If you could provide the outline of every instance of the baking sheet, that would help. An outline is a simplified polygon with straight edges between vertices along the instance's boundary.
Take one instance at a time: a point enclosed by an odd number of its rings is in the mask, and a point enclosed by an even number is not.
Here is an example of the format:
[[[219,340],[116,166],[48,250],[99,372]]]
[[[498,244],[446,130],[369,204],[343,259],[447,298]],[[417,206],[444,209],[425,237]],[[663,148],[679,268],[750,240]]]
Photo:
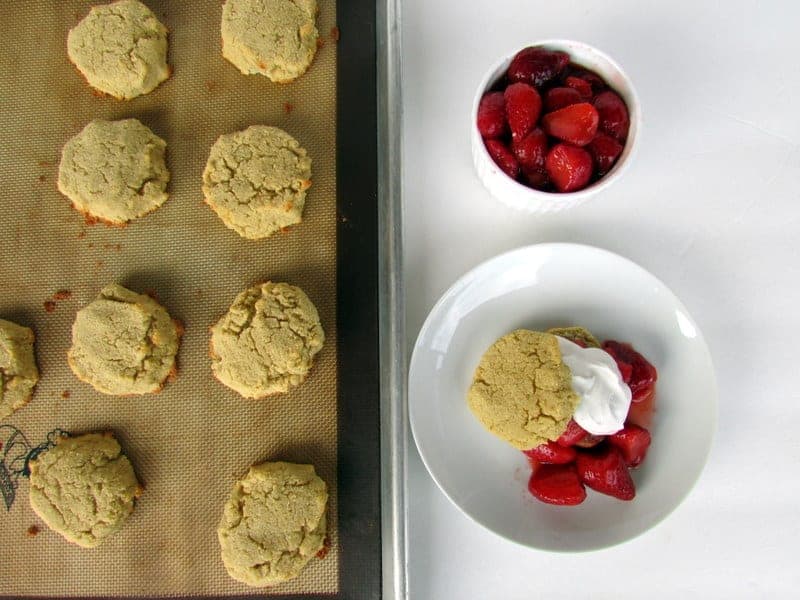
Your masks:
[[[329,487],[331,550],[324,559],[312,561],[298,579],[268,591],[283,594],[334,594],[339,588],[337,452],[336,146],[336,80],[335,5],[321,1],[318,27],[323,43],[309,71],[293,84],[278,86],[259,76],[245,77],[221,57],[219,43],[220,2],[146,1],[170,31],[168,56],[175,74],[149,95],[126,102],[95,96],[66,57],[66,33],[88,10],[90,2],[0,2],[0,177],[3,226],[0,230],[0,316],[34,328],[41,379],[31,404],[1,423],[4,444],[12,434],[36,447],[57,427],[72,432],[114,429],[146,490],[123,529],[98,548],[89,551],[70,544],[41,524],[27,503],[27,479],[15,477],[16,494],[10,506],[0,505],[0,595],[129,596],[243,595],[255,590],[228,578],[220,559],[215,529],[233,483],[251,464],[272,458],[313,463]],[[318,308],[327,340],[307,381],[290,394],[262,401],[246,401],[213,379],[207,355],[209,328],[243,288],[266,279],[300,285]],[[116,281],[138,292],[151,291],[186,328],[179,354],[179,376],[159,394],[120,399],[101,395],[74,377],[65,362],[73,317],[105,284]],[[201,176],[211,143],[220,135],[258,123],[277,125],[296,137],[312,156],[313,182],[301,224],[262,242],[246,241],[227,228],[202,201]],[[61,145],[93,118],[117,119],[135,116],[168,142],[167,160],[171,173],[170,198],[162,208],[122,229],[86,225],[55,187]],[[55,299],[60,290],[69,290],[69,298]]]
[[[401,18],[400,0],[387,0],[378,3],[377,20],[378,45],[381,50],[378,57],[378,163],[380,208],[379,217],[380,261],[381,271],[379,276],[381,360],[381,442],[383,467],[382,492],[383,594],[385,599],[403,600],[407,597],[406,500],[406,470],[408,427],[406,388],[407,368],[405,334],[405,313],[403,271],[403,213],[401,188],[402,128],[401,83],[401,39],[398,29]]]

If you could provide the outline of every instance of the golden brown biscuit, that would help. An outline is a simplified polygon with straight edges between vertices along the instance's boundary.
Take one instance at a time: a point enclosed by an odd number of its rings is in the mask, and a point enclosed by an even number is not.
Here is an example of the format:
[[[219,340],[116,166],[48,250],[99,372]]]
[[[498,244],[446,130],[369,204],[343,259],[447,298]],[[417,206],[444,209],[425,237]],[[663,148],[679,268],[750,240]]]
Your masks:
[[[114,225],[124,225],[129,221],[147,214],[159,208],[169,198],[166,189],[170,176],[165,161],[166,143],[135,118],[116,121],[94,120],[65,144],[59,168],[58,190],[70,199],[74,207],[91,221],[98,220]]]
[[[505,335],[492,344],[482,357],[467,396],[469,406],[475,416],[489,431],[522,450],[533,448],[549,440],[556,440],[565,429],[579,403],[579,396],[572,390],[571,372],[562,361],[557,339],[555,335],[520,329]]]
[[[317,49],[318,32],[316,26],[317,4],[315,0],[228,0],[223,7],[221,27],[222,44],[222,55],[244,74],[263,74],[273,82],[289,83],[304,73],[312,62]]]
[[[316,308],[300,288],[284,283],[267,282],[252,287],[239,294],[228,311],[211,329],[210,351],[213,371],[218,380],[244,397],[256,399],[285,392],[303,382],[312,366],[314,357],[323,346],[324,335]]]
[[[68,352],[68,363],[77,377],[93,386],[97,391],[111,395],[134,395],[159,392],[165,380],[176,372],[176,358],[182,329],[159,303],[148,296],[133,292],[117,284],[104,287],[96,299],[78,312],[72,330],[72,345]]]
[[[203,190],[206,202],[217,214],[226,226],[248,239],[261,239],[301,221],[306,197],[306,192],[311,185],[311,161],[306,152],[292,136],[277,127],[257,125],[235,133],[223,135],[213,144],[203,175]]]
[[[266,462],[252,467],[244,478],[237,482],[226,505],[217,531],[223,562],[230,576],[251,586],[263,587],[277,584],[296,577],[305,566],[323,547],[326,534],[326,519],[325,514],[328,496],[326,485],[316,474],[313,466],[281,462]]]
[[[110,4],[93,6],[88,15],[68,33],[67,48],[69,57],[93,88],[119,99],[130,99],[150,92],[171,75],[166,61],[167,49],[167,30],[148,7],[137,0],[121,0]]]
[[[119,444],[111,433],[90,433],[76,437],[61,437],[55,446],[30,462],[30,502],[33,509],[46,525],[70,541],[84,547],[96,547],[107,537],[120,529],[134,508],[134,500],[142,492],[130,462],[122,452]]]
[[[0,319],[0,419],[7,417],[28,403],[32,397],[34,388],[39,379],[39,375],[33,352],[34,334],[30,328],[18,325],[12,322]]]

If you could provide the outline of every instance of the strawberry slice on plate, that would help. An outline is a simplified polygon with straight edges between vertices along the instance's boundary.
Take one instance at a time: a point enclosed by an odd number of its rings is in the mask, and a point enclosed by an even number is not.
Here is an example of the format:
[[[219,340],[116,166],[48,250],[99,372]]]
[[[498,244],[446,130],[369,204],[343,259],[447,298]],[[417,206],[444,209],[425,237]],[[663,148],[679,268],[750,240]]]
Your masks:
[[[575,460],[577,453],[574,448],[560,445],[551,441],[549,441],[534,448],[523,451],[526,456],[542,464],[568,464]]]
[[[636,402],[631,403],[626,420],[626,424],[633,424],[647,429],[651,426],[655,411],[655,389],[651,388],[649,393],[640,400]]]
[[[643,355],[638,352],[629,344],[608,340],[602,344],[602,349],[612,356],[617,364],[625,381],[631,389],[633,402],[640,402],[652,395],[658,375],[655,368]]]
[[[651,437],[648,431],[642,427],[632,424],[628,424],[623,429],[608,437],[609,443],[617,448],[621,453],[623,458],[629,467],[637,467],[644,459],[651,442]]]
[[[573,446],[585,438],[588,434],[575,420],[571,418],[565,430],[556,441],[556,443],[567,448]]]
[[[600,444],[606,437],[605,435],[595,435],[588,432],[585,437],[578,441],[575,445],[576,447],[585,449],[594,447]]]
[[[587,486],[601,493],[623,500],[632,500],[635,496],[635,487],[622,454],[616,447],[608,445],[597,451],[579,453],[575,463],[580,480]]]
[[[529,480],[528,487],[531,494],[542,502],[556,505],[567,506],[580,504],[586,497],[585,487],[581,482],[574,465],[541,465],[534,471]]]

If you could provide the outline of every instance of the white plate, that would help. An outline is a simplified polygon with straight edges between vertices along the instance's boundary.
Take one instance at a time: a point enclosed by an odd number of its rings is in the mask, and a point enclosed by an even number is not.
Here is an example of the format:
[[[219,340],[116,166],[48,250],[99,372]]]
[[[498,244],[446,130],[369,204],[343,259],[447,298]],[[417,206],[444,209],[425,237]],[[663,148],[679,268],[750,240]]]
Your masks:
[[[625,541],[653,527],[675,509],[696,482],[706,461],[715,428],[717,393],[711,357],[701,332],[683,305],[663,283],[631,261],[597,248],[571,244],[542,244],[511,251],[483,263],[459,279],[434,306],[421,330],[414,349],[409,372],[409,414],[414,437],[423,460],[434,480],[451,501],[473,520],[505,538],[526,546],[555,551],[582,551],[599,549]],[[543,329],[571,325],[584,325],[599,338],[631,342],[658,369],[656,411],[651,430],[653,441],[645,463],[633,473],[638,496],[627,503],[588,490],[588,498],[578,507],[556,507],[536,501],[526,490],[530,470],[523,454],[485,430],[467,408],[466,393],[481,355],[497,338],[517,328]]]

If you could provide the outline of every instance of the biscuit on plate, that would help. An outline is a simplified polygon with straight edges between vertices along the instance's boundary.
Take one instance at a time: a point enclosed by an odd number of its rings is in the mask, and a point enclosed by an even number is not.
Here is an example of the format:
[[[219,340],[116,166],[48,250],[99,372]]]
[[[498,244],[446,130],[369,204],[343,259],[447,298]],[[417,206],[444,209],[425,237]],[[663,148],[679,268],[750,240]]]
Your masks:
[[[68,362],[77,378],[93,386],[100,393],[112,395],[136,395],[159,392],[168,378],[177,372],[176,359],[182,328],[157,301],[146,295],[136,293],[116,283],[103,288],[98,297],[78,312],[72,330],[72,345],[68,352]]]
[[[0,318],[0,419],[10,416],[17,410],[27,404],[32,396],[34,388],[39,379],[39,375],[33,351],[34,339],[34,334],[31,329]]]
[[[222,220],[224,224],[246,238],[253,239],[265,238],[277,231],[301,221],[307,190],[311,185],[311,160],[295,138],[277,127],[256,125],[239,132],[223,135],[213,144],[203,175],[203,190],[206,202]]]
[[[309,561],[323,548],[326,534],[326,508],[328,496],[325,482],[317,476],[313,466],[281,462],[266,462],[250,468],[246,476],[236,483],[226,504],[217,530],[224,566],[231,577],[252,586],[261,587],[274,585],[296,577]]]
[[[119,530],[134,508],[134,501],[142,492],[129,459],[123,454],[119,444],[111,433],[89,433],[76,437],[60,437],[53,447],[30,461],[30,483],[29,496],[31,507],[50,529],[60,534],[69,541],[87,548],[98,546],[105,538]]]
[[[571,371],[563,362],[556,335],[520,329],[499,338],[484,353],[476,370],[467,397],[469,408],[486,429],[521,450],[533,448],[549,440],[556,440],[566,428],[580,401],[579,396],[573,391]]]
[[[315,0],[228,0],[223,7],[221,26],[222,55],[244,74],[261,74],[278,83],[289,83],[304,73],[312,62],[317,49],[318,31],[316,27],[317,4]]]
[[[135,118],[116,121],[93,120],[65,144],[59,166],[58,189],[71,200],[73,207],[80,212],[90,221],[101,221],[114,225],[121,225],[158,209],[169,198],[166,189],[170,176],[165,163],[166,143]]]
[[[323,346],[324,335],[316,308],[300,288],[284,283],[267,282],[249,288],[238,295],[228,311],[211,329],[210,351],[213,373],[218,380],[246,398],[256,399],[286,392],[303,382],[311,368],[314,357]]]
[[[130,99],[150,92],[170,76],[171,71],[166,61],[167,51],[167,29],[147,6],[136,0],[122,0],[110,4],[94,6],[86,17],[70,30],[67,41],[68,56],[92,87],[101,92],[119,99]]]

